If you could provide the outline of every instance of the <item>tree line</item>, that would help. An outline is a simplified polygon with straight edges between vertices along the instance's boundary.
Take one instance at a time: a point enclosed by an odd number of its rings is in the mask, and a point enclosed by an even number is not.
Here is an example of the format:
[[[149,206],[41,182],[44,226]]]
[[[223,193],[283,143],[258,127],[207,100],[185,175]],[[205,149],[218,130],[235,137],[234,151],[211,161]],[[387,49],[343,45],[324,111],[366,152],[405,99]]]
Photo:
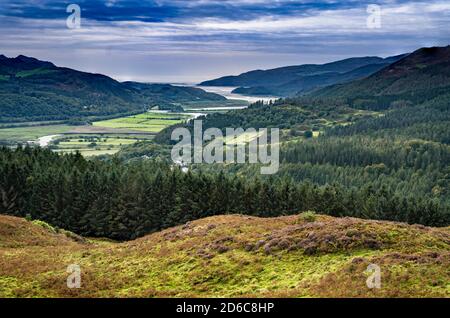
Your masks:
[[[85,236],[104,237],[121,240],[133,239],[162,229],[204,217],[223,214],[242,214],[266,217],[294,214],[308,210],[335,216],[347,216],[400,221],[435,226],[445,226],[450,224],[449,208],[439,200],[420,197],[401,197],[387,187],[375,187],[347,188],[341,185],[332,183],[321,186],[307,181],[296,182],[287,177],[260,179],[214,172],[192,171],[185,173],[179,169],[166,163],[152,160],[134,161],[125,163],[117,159],[106,161],[84,159],[80,154],[56,154],[47,149],[22,147],[13,150],[3,147],[0,151],[0,213],[43,220],[51,224]]]

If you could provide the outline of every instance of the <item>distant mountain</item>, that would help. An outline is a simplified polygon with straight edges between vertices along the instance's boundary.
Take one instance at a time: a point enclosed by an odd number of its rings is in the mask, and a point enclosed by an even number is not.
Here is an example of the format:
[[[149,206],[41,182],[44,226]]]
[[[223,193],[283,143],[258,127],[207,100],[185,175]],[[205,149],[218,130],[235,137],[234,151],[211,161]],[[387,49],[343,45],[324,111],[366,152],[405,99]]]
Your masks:
[[[137,112],[156,106],[167,109],[180,106],[173,103],[179,103],[197,101],[212,101],[227,100],[218,94],[207,93],[200,89],[159,84],[121,83],[105,75],[82,72],[67,68],[58,67],[51,63],[20,55],[15,58],[10,58],[0,55],[0,121],[29,120],[42,120],[65,119],[77,117],[98,116]]]
[[[213,80],[200,83],[199,86],[239,86],[233,92],[238,93],[252,95],[268,95],[287,96],[306,93],[321,87],[349,81],[365,77],[370,75],[382,69],[404,57],[406,55],[400,55],[383,59],[379,57],[370,57],[352,58],[321,65],[311,64],[278,68],[264,71],[260,70],[244,73],[238,76],[228,76]]]
[[[366,78],[344,84],[336,85],[324,88],[312,94],[314,97],[343,98],[352,106],[358,108],[380,110],[389,108],[423,104],[441,107],[449,107],[450,99],[450,46],[442,47],[422,48],[416,51],[376,73]]]

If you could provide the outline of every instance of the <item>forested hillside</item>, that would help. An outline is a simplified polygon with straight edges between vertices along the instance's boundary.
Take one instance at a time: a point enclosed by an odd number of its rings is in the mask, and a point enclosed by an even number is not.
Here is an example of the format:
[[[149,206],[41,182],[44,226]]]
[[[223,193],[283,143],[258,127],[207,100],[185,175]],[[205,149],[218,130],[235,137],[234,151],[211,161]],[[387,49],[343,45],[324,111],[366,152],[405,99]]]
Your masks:
[[[300,97],[281,100],[269,105],[258,103],[245,110],[239,110],[223,114],[210,115],[203,119],[203,127],[240,127],[244,128],[277,127],[282,130],[281,165],[278,173],[265,181],[273,184],[282,180],[288,180],[294,184],[309,184],[314,188],[330,189],[332,196],[341,197],[334,204],[332,199],[326,199],[323,206],[313,207],[334,215],[346,214],[350,211],[358,211],[358,215],[373,218],[390,219],[403,211],[416,211],[418,218],[430,215],[428,211],[435,204],[439,206],[446,219],[450,214],[450,129],[450,101],[444,88],[450,82],[442,80],[450,74],[446,66],[449,60],[448,48],[421,49],[403,60],[365,80],[353,82],[354,87],[376,85],[374,91],[383,86],[382,92],[394,92],[396,87],[400,85],[399,91],[412,99],[404,103],[396,99],[398,95],[381,95],[380,99],[389,98],[396,101],[385,106],[375,107],[379,112],[357,108],[352,99],[339,94],[338,87],[328,89],[337,91],[336,95]],[[170,153],[168,146],[172,127],[161,132],[155,140],[163,145],[149,147],[143,143],[128,147],[121,152],[122,158],[127,159],[144,155],[151,157],[166,158]],[[258,178],[260,166],[250,165],[196,165],[193,171],[213,173],[220,171],[231,177],[236,175],[248,178]],[[402,69],[409,82],[397,75]],[[442,89],[443,95],[434,96],[436,89]],[[312,139],[312,131],[321,135]],[[420,62],[420,68],[410,66]],[[423,87],[416,91],[417,86]],[[186,126],[192,128],[192,123]]]
[[[200,89],[167,85],[133,83],[129,82],[121,83],[104,75],[87,73],[65,68],[58,67],[49,62],[45,62],[25,56],[10,58],[0,55],[0,122],[66,119],[90,116],[103,116],[134,113],[158,106],[163,109],[171,109],[182,110],[179,104],[183,102],[214,101],[223,101],[226,99],[218,94],[207,93]]]
[[[413,103],[379,112],[352,108],[344,97],[302,97],[276,101],[268,105],[257,103],[247,109],[212,115],[202,118],[204,127],[282,128],[281,166],[279,172],[271,177],[259,177],[259,165],[195,165],[186,173],[173,167],[170,158],[170,133],[176,126],[163,130],[153,142],[142,142],[127,147],[116,157],[106,161],[86,160],[80,155],[56,155],[47,150],[26,148],[14,150],[3,148],[0,155],[0,188],[2,195],[1,213],[23,216],[28,215],[87,236],[102,236],[120,239],[134,238],[170,226],[211,215],[233,213],[240,213],[267,217],[313,210],[336,216],[350,216],[443,226],[450,224],[449,186],[450,182],[449,113],[448,100],[431,99],[426,103]],[[441,79],[448,75],[445,67],[448,57],[445,49],[420,50],[398,63],[408,76],[425,76],[416,68],[410,69],[411,61],[422,61],[420,70],[427,71],[434,68],[433,79]],[[434,83],[430,88],[417,91],[415,97],[419,100],[435,91]],[[126,83],[136,89],[146,90],[135,83]],[[388,76],[384,69],[373,77]],[[154,160],[136,160],[143,156]],[[182,125],[192,129],[192,123]],[[392,89],[384,85],[385,92]],[[431,53],[434,58],[424,58]],[[388,82],[395,86],[398,81]]]
[[[313,96],[320,97],[342,98],[349,106],[361,109],[382,110],[392,108],[398,108],[421,104],[428,106],[448,108],[448,103],[450,99],[450,46],[442,47],[422,48],[368,78],[346,84],[331,86],[314,93]]]
[[[329,166],[329,170],[346,178],[346,172],[354,170],[348,178],[356,178],[362,172],[361,183],[348,187],[330,178],[329,183],[319,186],[310,182],[308,178],[275,178],[263,179],[239,172],[233,175],[224,173],[201,171],[184,173],[163,162],[145,161],[136,161],[126,164],[117,160],[108,162],[96,160],[87,161],[80,155],[59,155],[47,150],[27,148],[7,149],[3,147],[0,151],[0,191],[1,195],[0,213],[38,219],[85,236],[106,237],[123,240],[134,238],[178,224],[208,216],[235,213],[267,217],[295,214],[301,211],[312,210],[335,216],[351,216],[374,219],[393,220],[435,226],[446,226],[450,224],[449,201],[440,192],[436,198],[423,195],[420,189],[406,193],[396,191],[389,183],[378,185],[377,180],[383,181],[383,167],[372,165],[370,159],[365,162],[368,166],[361,170],[350,165],[347,170]],[[439,170],[449,162],[449,149],[438,149],[429,154],[441,156],[441,162],[434,169],[427,167],[414,173],[420,175],[426,172],[436,178],[440,176]],[[411,165],[421,162],[420,150],[410,151]],[[406,166],[403,173],[399,171],[399,179],[407,176],[410,170]],[[327,174],[326,170],[319,166],[317,172]],[[342,155],[335,151],[330,157],[337,154],[336,162]],[[341,154],[354,149],[342,148]],[[305,171],[300,167],[296,172],[301,173]],[[314,167],[316,163],[308,163]],[[415,178],[409,182],[417,182]]]
[[[384,116],[358,118],[352,125],[336,125],[325,129],[318,138],[292,137],[290,132],[281,135],[288,139],[281,148],[280,158],[281,162],[280,169],[274,178],[287,178],[297,183],[308,182],[318,186],[338,186],[355,193],[360,191],[375,192],[384,192],[388,198],[398,197],[397,207],[406,205],[411,198],[433,202],[441,202],[447,215],[450,213],[449,191],[450,187],[450,131],[450,109],[422,107],[408,107],[387,112]],[[197,168],[201,170],[222,171],[231,175],[259,176],[259,167],[252,165],[233,165],[209,167],[205,165]],[[384,205],[383,201],[375,200],[366,213],[372,214],[379,209],[378,205]],[[329,206],[330,210],[339,210],[339,206]],[[285,121],[296,118],[292,116]],[[304,129],[311,128],[307,124]]]
[[[363,112],[350,108],[339,102],[331,101],[329,104],[322,101],[316,105],[314,100],[309,101],[293,99],[281,99],[273,103],[265,104],[261,102],[257,102],[251,105],[246,109],[229,111],[225,113],[214,113],[199,117],[198,120],[202,120],[204,129],[215,127],[222,129],[227,127],[255,128],[279,128],[284,130],[288,130],[291,135],[301,134],[305,131],[310,130],[318,131],[334,124],[349,124],[356,118],[368,116],[370,113]],[[155,140],[161,144],[170,144],[171,133],[175,127],[168,127],[158,134]],[[189,129],[193,129],[193,121],[183,125]]]

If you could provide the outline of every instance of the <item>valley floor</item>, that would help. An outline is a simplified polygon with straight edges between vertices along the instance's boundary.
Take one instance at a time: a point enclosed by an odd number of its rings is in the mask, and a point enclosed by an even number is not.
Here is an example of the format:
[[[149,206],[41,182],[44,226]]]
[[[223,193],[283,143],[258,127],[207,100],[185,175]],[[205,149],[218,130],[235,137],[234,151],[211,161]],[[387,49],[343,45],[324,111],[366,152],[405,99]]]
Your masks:
[[[432,228],[416,225],[305,214],[267,219],[237,215],[217,216],[196,221],[125,243],[117,243],[106,240],[86,239],[65,231],[52,228],[44,223],[7,216],[0,216],[0,297],[375,297],[450,297],[450,228]],[[81,270],[81,289],[67,288],[67,267],[72,264],[79,265]],[[381,288],[369,289],[366,282],[371,274],[366,270],[371,263],[381,268]]]

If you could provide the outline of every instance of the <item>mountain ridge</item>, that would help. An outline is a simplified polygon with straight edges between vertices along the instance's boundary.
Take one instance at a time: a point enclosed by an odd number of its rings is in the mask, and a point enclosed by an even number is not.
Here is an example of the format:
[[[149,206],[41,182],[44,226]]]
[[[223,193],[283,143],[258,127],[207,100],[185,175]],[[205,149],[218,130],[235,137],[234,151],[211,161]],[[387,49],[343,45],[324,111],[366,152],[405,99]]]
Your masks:
[[[156,106],[162,109],[183,111],[178,104],[183,102],[202,101],[222,101],[227,100],[222,96],[195,88],[156,84],[150,84],[140,83],[140,89],[128,82],[123,83],[105,75],[80,71],[64,67],[58,67],[52,63],[21,55],[14,58],[8,58],[3,55],[0,59],[0,122],[20,120],[47,120],[77,118],[92,116],[105,116],[140,112]]]
[[[320,87],[367,76],[397,60],[403,58],[406,54],[383,58],[373,56],[349,58],[324,64],[308,64],[282,67],[273,69],[249,71],[236,76],[227,76],[212,80],[200,83],[199,86],[238,86],[234,93],[243,93],[257,95],[268,95],[287,96],[295,94],[299,92],[306,93]],[[366,66],[371,66],[374,70],[360,73],[350,73]],[[346,78],[340,78],[335,75],[348,73]],[[314,76],[314,85],[304,85],[312,80]]]
[[[450,99],[450,46],[442,47],[421,48],[402,59],[371,75],[366,78],[343,84],[338,84],[323,88],[310,94],[317,98],[344,98],[353,107],[366,109],[379,110],[410,105],[431,104],[439,103],[443,108]]]

